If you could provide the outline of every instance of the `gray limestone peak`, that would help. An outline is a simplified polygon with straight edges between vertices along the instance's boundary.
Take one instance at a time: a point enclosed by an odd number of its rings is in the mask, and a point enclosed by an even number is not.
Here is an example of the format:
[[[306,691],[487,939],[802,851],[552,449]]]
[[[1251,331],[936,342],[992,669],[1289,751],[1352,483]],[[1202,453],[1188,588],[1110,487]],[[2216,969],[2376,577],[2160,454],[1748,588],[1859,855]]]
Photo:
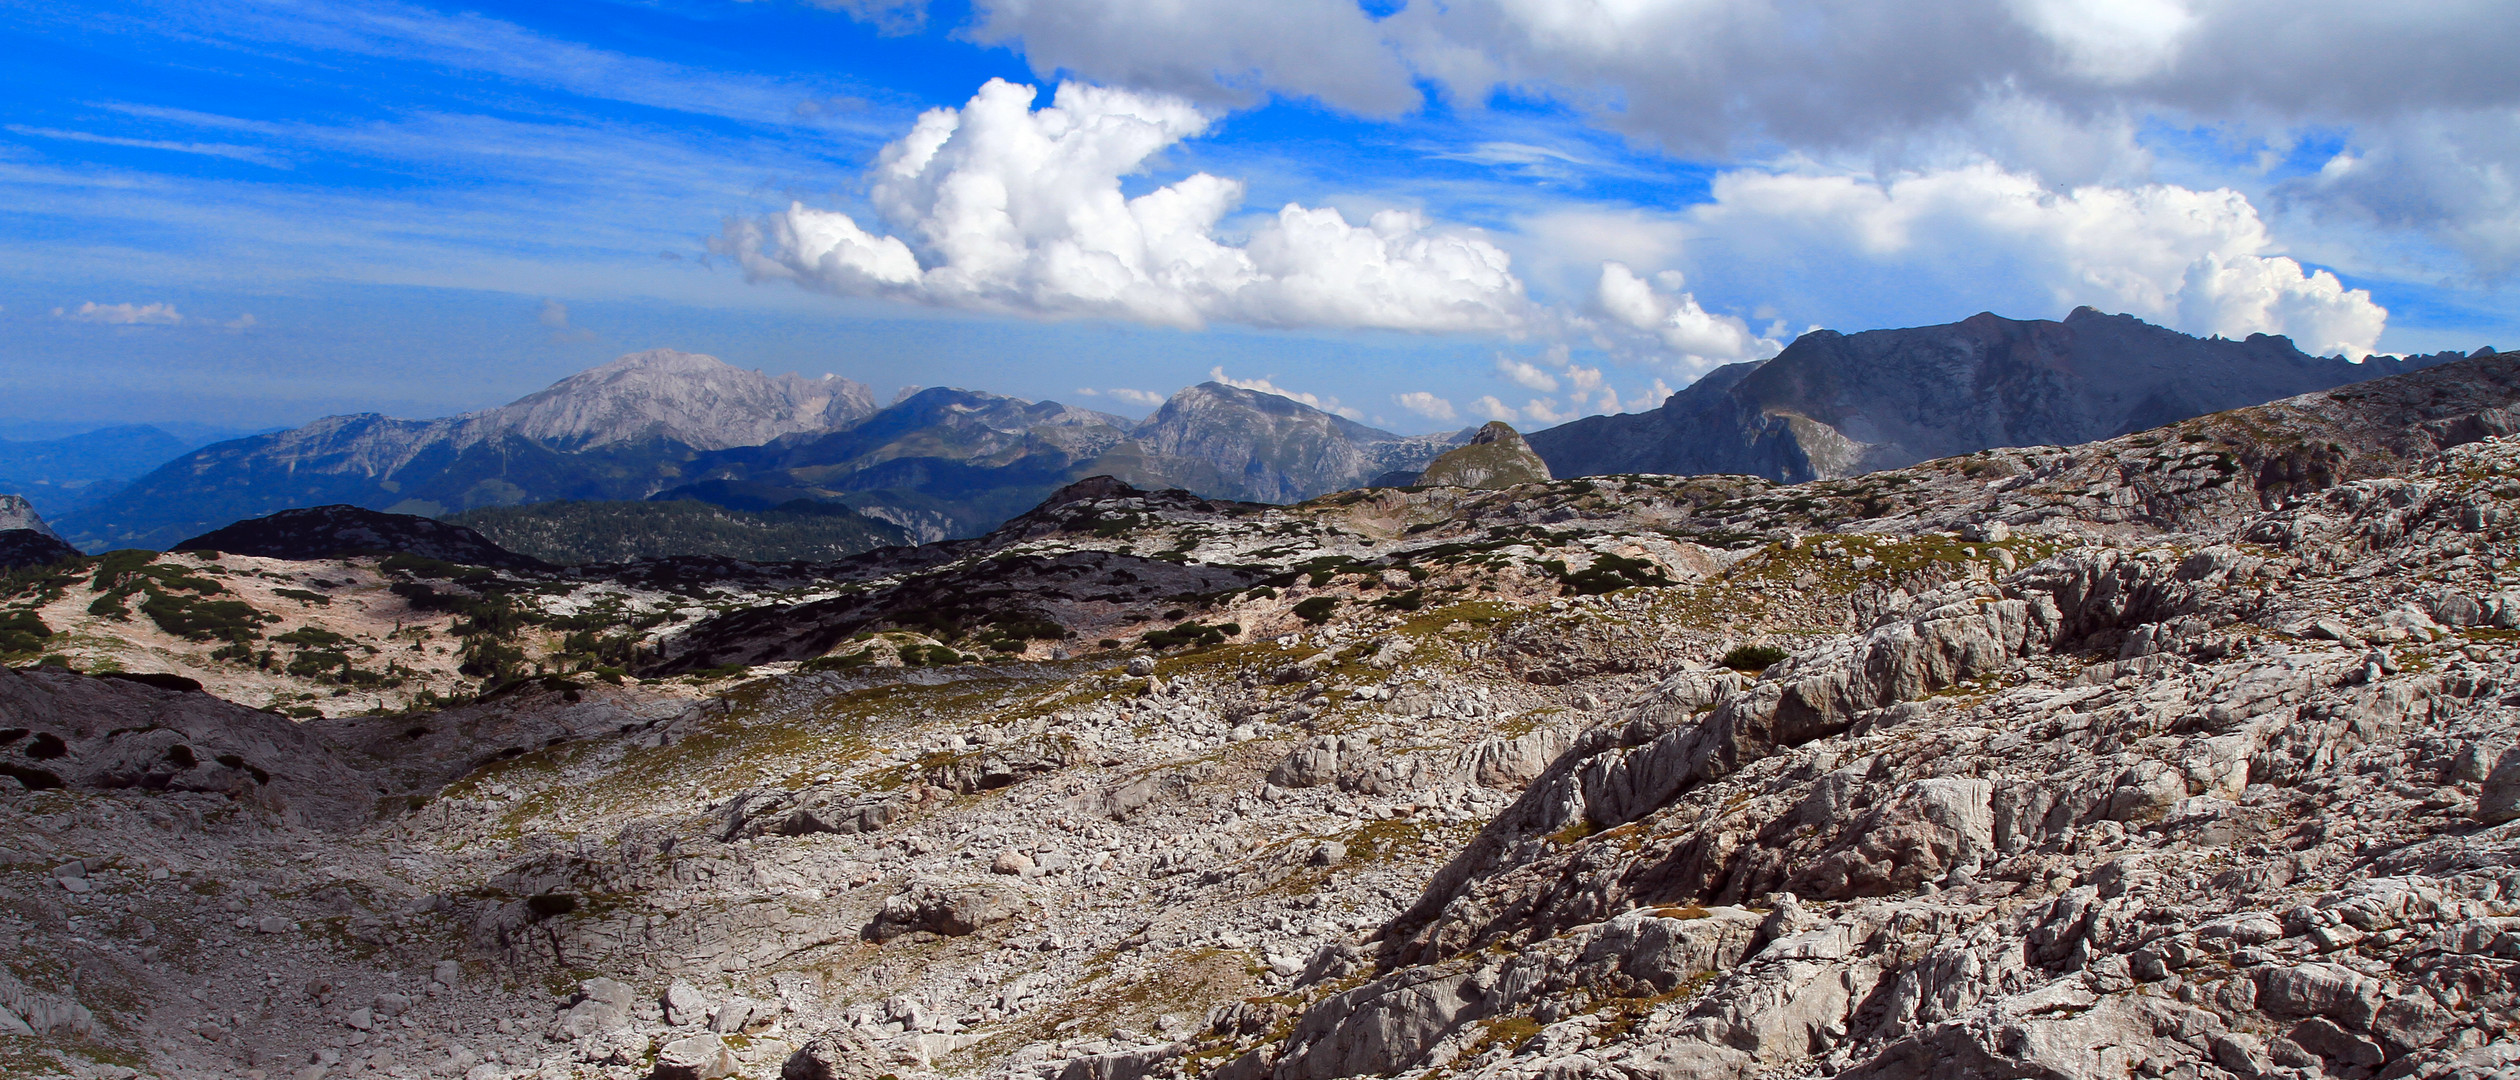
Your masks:
[[[775,376],[735,367],[711,356],[664,348],[635,353],[571,376],[511,404],[478,415],[489,426],[548,443],[587,447],[660,436],[704,451],[762,444],[784,435],[829,430],[845,426],[875,412],[871,391],[860,383],[833,375],[811,380],[794,374]]]
[[[24,497],[13,494],[0,494],[0,531],[23,529],[35,531],[49,537],[58,537]]]
[[[1456,436],[1406,437],[1376,429],[1282,396],[1207,381],[1179,391],[1132,433],[1134,441],[1151,454],[1204,464],[1219,474],[1216,483],[1184,485],[1211,495],[1267,502],[1292,502],[1363,485],[1392,470],[1416,470],[1458,441]]]
[[[1586,418],[1532,435],[1533,447],[1560,477],[1624,473],[1749,474],[1786,482],[1845,477],[1998,447],[2075,444],[2449,362],[2456,354],[2350,361],[2304,354],[2287,338],[2256,333],[2242,340],[2197,337],[2083,306],[2060,321],[2007,319],[1986,312],[1952,324],[1846,333],[1822,330],[1804,334],[1773,359],[1718,368],[1648,412]]]
[[[1548,467],[1515,429],[1502,421],[1491,421],[1481,427],[1467,444],[1446,452],[1432,463],[1418,479],[1420,485],[1488,489],[1505,488],[1527,483],[1543,483],[1553,479]]]

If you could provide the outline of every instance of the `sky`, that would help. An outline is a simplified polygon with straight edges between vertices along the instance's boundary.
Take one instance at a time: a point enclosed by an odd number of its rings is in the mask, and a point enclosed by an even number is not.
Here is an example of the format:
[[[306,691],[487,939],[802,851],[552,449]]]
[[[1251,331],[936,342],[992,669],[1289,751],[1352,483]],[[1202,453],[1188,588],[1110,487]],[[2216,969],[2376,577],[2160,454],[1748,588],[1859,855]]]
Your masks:
[[[349,411],[425,417],[496,405],[629,351],[672,346],[770,372],[848,375],[888,398],[904,387],[949,384],[1142,416],[1177,388],[1211,378],[1276,391],[1394,431],[1450,430],[1495,417],[1534,429],[1587,413],[1645,410],[1714,366],[1769,357],[1801,332],[1938,324],[1981,312],[2053,319],[2083,304],[2200,334],[2283,333],[2316,354],[2406,353],[2520,344],[2520,6],[2455,0],[2401,6],[2307,0],[854,0],[622,0],[461,6],[365,0],[1,3],[0,434],[139,421],[261,429]]]

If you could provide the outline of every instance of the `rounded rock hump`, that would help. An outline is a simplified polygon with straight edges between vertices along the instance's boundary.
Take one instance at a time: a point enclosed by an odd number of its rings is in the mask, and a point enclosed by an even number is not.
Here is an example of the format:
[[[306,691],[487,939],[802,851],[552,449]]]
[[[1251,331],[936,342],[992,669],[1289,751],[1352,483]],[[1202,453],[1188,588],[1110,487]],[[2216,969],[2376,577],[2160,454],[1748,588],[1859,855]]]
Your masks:
[[[371,554],[404,553],[457,564],[523,570],[550,569],[549,564],[502,548],[470,528],[418,516],[388,513],[345,504],[286,510],[236,523],[183,541],[172,550],[202,550],[296,561],[339,558]]]
[[[1480,428],[1468,443],[1438,456],[1415,482],[1421,486],[1444,486],[1478,489],[1498,489],[1531,483],[1543,483],[1554,479],[1547,465],[1514,428],[1501,421],[1491,421]]]

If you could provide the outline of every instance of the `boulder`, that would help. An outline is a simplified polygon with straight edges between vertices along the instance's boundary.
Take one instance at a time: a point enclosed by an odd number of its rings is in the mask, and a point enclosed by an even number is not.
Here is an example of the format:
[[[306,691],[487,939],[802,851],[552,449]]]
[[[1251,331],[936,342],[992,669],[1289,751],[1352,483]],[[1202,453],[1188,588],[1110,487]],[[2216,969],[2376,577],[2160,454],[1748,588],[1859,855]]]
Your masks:
[[[887,1056],[864,1035],[854,1028],[837,1028],[814,1037],[787,1058],[780,1071],[780,1080],[871,1080],[892,1070],[887,1066]]]
[[[669,986],[660,999],[666,1023],[673,1026],[690,1026],[702,1023],[709,1011],[707,1000],[698,990],[687,982],[677,979]]]
[[[718,1033],[708,1032],[673,1040],[659,1048],[651,1079],[656,1080],[717,1080],[735,1073],[738,1063]]]

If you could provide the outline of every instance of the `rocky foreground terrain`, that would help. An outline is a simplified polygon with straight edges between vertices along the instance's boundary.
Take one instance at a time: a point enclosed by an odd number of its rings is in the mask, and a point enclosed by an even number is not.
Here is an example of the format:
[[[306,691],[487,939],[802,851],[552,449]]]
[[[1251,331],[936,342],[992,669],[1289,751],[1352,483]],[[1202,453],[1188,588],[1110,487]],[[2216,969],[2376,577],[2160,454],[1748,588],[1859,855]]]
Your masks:
[[[668,1077],[1329,1080],[1345,1077],[2484,1077],[2520,1071],[2520,355],[2506,352],[2085,445],[1994,450],[1850,479],[1782,486],[1744,477],[1607,476],[1507,488],[1379,488],[1277,508],[1085,481],[986,537],[823,564],[469,568],[406,557],[175,556],[20,573],[6,614],[66,663],[0,672],[0,913],[14,944],[0,992],[0,1074],[97,1077]],[[294,676],[281,628],[300,615],[406,662],[432,696],[361,699],[339,666]],[[154,623],[216,594],[300,608],[210,646]],[[250,706],[294,678],[302,722]]]

